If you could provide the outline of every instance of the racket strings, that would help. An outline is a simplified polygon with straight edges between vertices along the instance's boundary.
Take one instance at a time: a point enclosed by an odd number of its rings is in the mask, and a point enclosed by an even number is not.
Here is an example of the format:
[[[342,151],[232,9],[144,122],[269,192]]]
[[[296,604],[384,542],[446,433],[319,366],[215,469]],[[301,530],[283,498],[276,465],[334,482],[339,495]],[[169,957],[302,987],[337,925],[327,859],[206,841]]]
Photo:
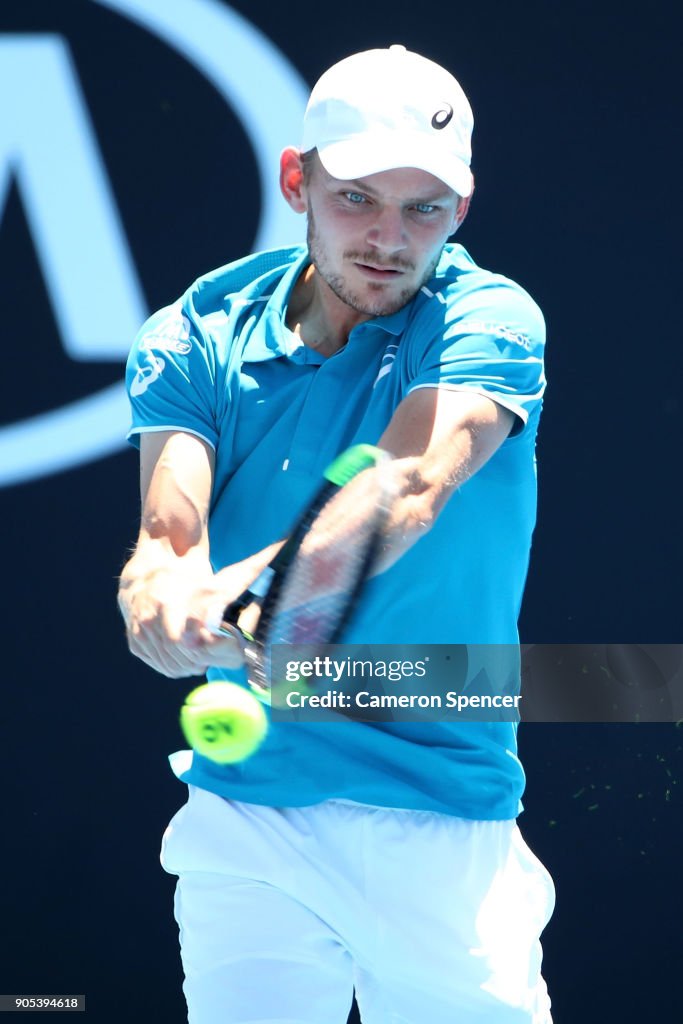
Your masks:
[[[267,643],[333,643],[348,617],[360,587],[372,568],[382,536],[382,529],[387,512],[386,503],[382,500],[383,488],[377,473],[363,474],[328,503],[303,539],[295,560],[288,571],[266,625]]]

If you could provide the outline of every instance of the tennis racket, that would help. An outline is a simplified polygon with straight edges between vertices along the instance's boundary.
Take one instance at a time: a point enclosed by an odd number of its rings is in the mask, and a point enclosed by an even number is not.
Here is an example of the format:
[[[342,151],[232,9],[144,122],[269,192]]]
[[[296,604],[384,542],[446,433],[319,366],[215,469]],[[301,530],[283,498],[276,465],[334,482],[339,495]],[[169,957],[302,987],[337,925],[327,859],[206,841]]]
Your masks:
[[[297,643],[315,647],[336,642],[348,621],[364,583],[375,562],[391,505],[392,491],[388,472],[389,454],[371,445],[357,445],[342,453],[326,470],[323,483],[278,553],[249,588],[224,609],[221,622],[210,625],[211,630],[233,635],[237,628],[245,640],[245,660],[250,688],[265,703],[277,702],[278,681],[271,679],[271,645]],[[210,683],[191,693],[180,717],[187,739],[196,750],[223,763],[243,759],[238,755],[245,711],[257,715],[256,708],[243,708],[244,689],[239,695],[240,708],[233,706],[231,684]],[[352,508],[339,492],[353,481],[354,494]],[[266,730],[259,718],[259,742]]]

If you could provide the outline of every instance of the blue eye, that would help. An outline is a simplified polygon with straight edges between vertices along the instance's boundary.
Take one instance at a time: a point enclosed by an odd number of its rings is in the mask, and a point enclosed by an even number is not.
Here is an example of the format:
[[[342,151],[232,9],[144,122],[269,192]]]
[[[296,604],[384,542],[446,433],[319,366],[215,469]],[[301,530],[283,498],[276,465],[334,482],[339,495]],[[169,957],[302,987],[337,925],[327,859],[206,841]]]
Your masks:
[[[345,195],[350,202],[354,204],[359,205],[365,202],[365,198],[362,194],[354,192],[346,192]]]
[[[423,214],[429,214],[435,211],[438,208],[432,204],[420,203],[415,205],[415,209],[418,213]]]

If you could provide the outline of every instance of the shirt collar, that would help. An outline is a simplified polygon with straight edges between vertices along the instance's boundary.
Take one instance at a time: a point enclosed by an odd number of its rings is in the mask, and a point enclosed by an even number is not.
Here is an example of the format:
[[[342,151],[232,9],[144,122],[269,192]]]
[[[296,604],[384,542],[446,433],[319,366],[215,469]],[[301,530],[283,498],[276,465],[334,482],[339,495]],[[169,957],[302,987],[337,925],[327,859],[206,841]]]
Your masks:
[[[295,348],[291,334],[285,325],[285,313],[290,294],[308,259],[307,247],[303,246],[293,250],[291,263],[285,269],[270,295],[266,293],[251,300],[255,305],[265,302],[266,306],[265,311],[258,318],[243,349],[243,360],[247,362],[260,362],[290,354]]]
[[[399,335],[405,330],[414,300],[414,298],[399,310],[393,314],[374,318],[358,326],[371,326],[379,328],[393,335]]]

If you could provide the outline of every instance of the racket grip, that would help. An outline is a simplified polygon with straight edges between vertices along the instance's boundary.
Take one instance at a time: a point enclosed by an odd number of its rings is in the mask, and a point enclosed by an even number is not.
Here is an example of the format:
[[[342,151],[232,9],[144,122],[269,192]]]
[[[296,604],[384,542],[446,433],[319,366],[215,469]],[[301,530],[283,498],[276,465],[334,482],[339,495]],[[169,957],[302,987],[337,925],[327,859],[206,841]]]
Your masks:
[[[261,572],[248,589],[241,594],[237,599],[224,607],[221,612],[217,609],[210,613],[205,622],[206,628],[216,636],[235,636],[237,631],[245,640],[253,641],[253,634],[239,627],[239,618],[244,609],[251,605],[259,605],[267,592],[274,575],[274,570],[269,564]]]
[[[231,605],[227,606],[224,613],[224,618],[228,621],[233,621],[230,616],[230,610],[239,605],[239,611],[254,600],[258,601],[264,599],[273,578],[275,571],[272,565],[267,565],[259,574],[248,590],[248,596],[244,595]]]
[[[212,634],[218,637],[226,637],[226,636],[251,639],[236,623],[225,620],[225,609],[218,608],[211,610],[204,620],[204,627]]]

